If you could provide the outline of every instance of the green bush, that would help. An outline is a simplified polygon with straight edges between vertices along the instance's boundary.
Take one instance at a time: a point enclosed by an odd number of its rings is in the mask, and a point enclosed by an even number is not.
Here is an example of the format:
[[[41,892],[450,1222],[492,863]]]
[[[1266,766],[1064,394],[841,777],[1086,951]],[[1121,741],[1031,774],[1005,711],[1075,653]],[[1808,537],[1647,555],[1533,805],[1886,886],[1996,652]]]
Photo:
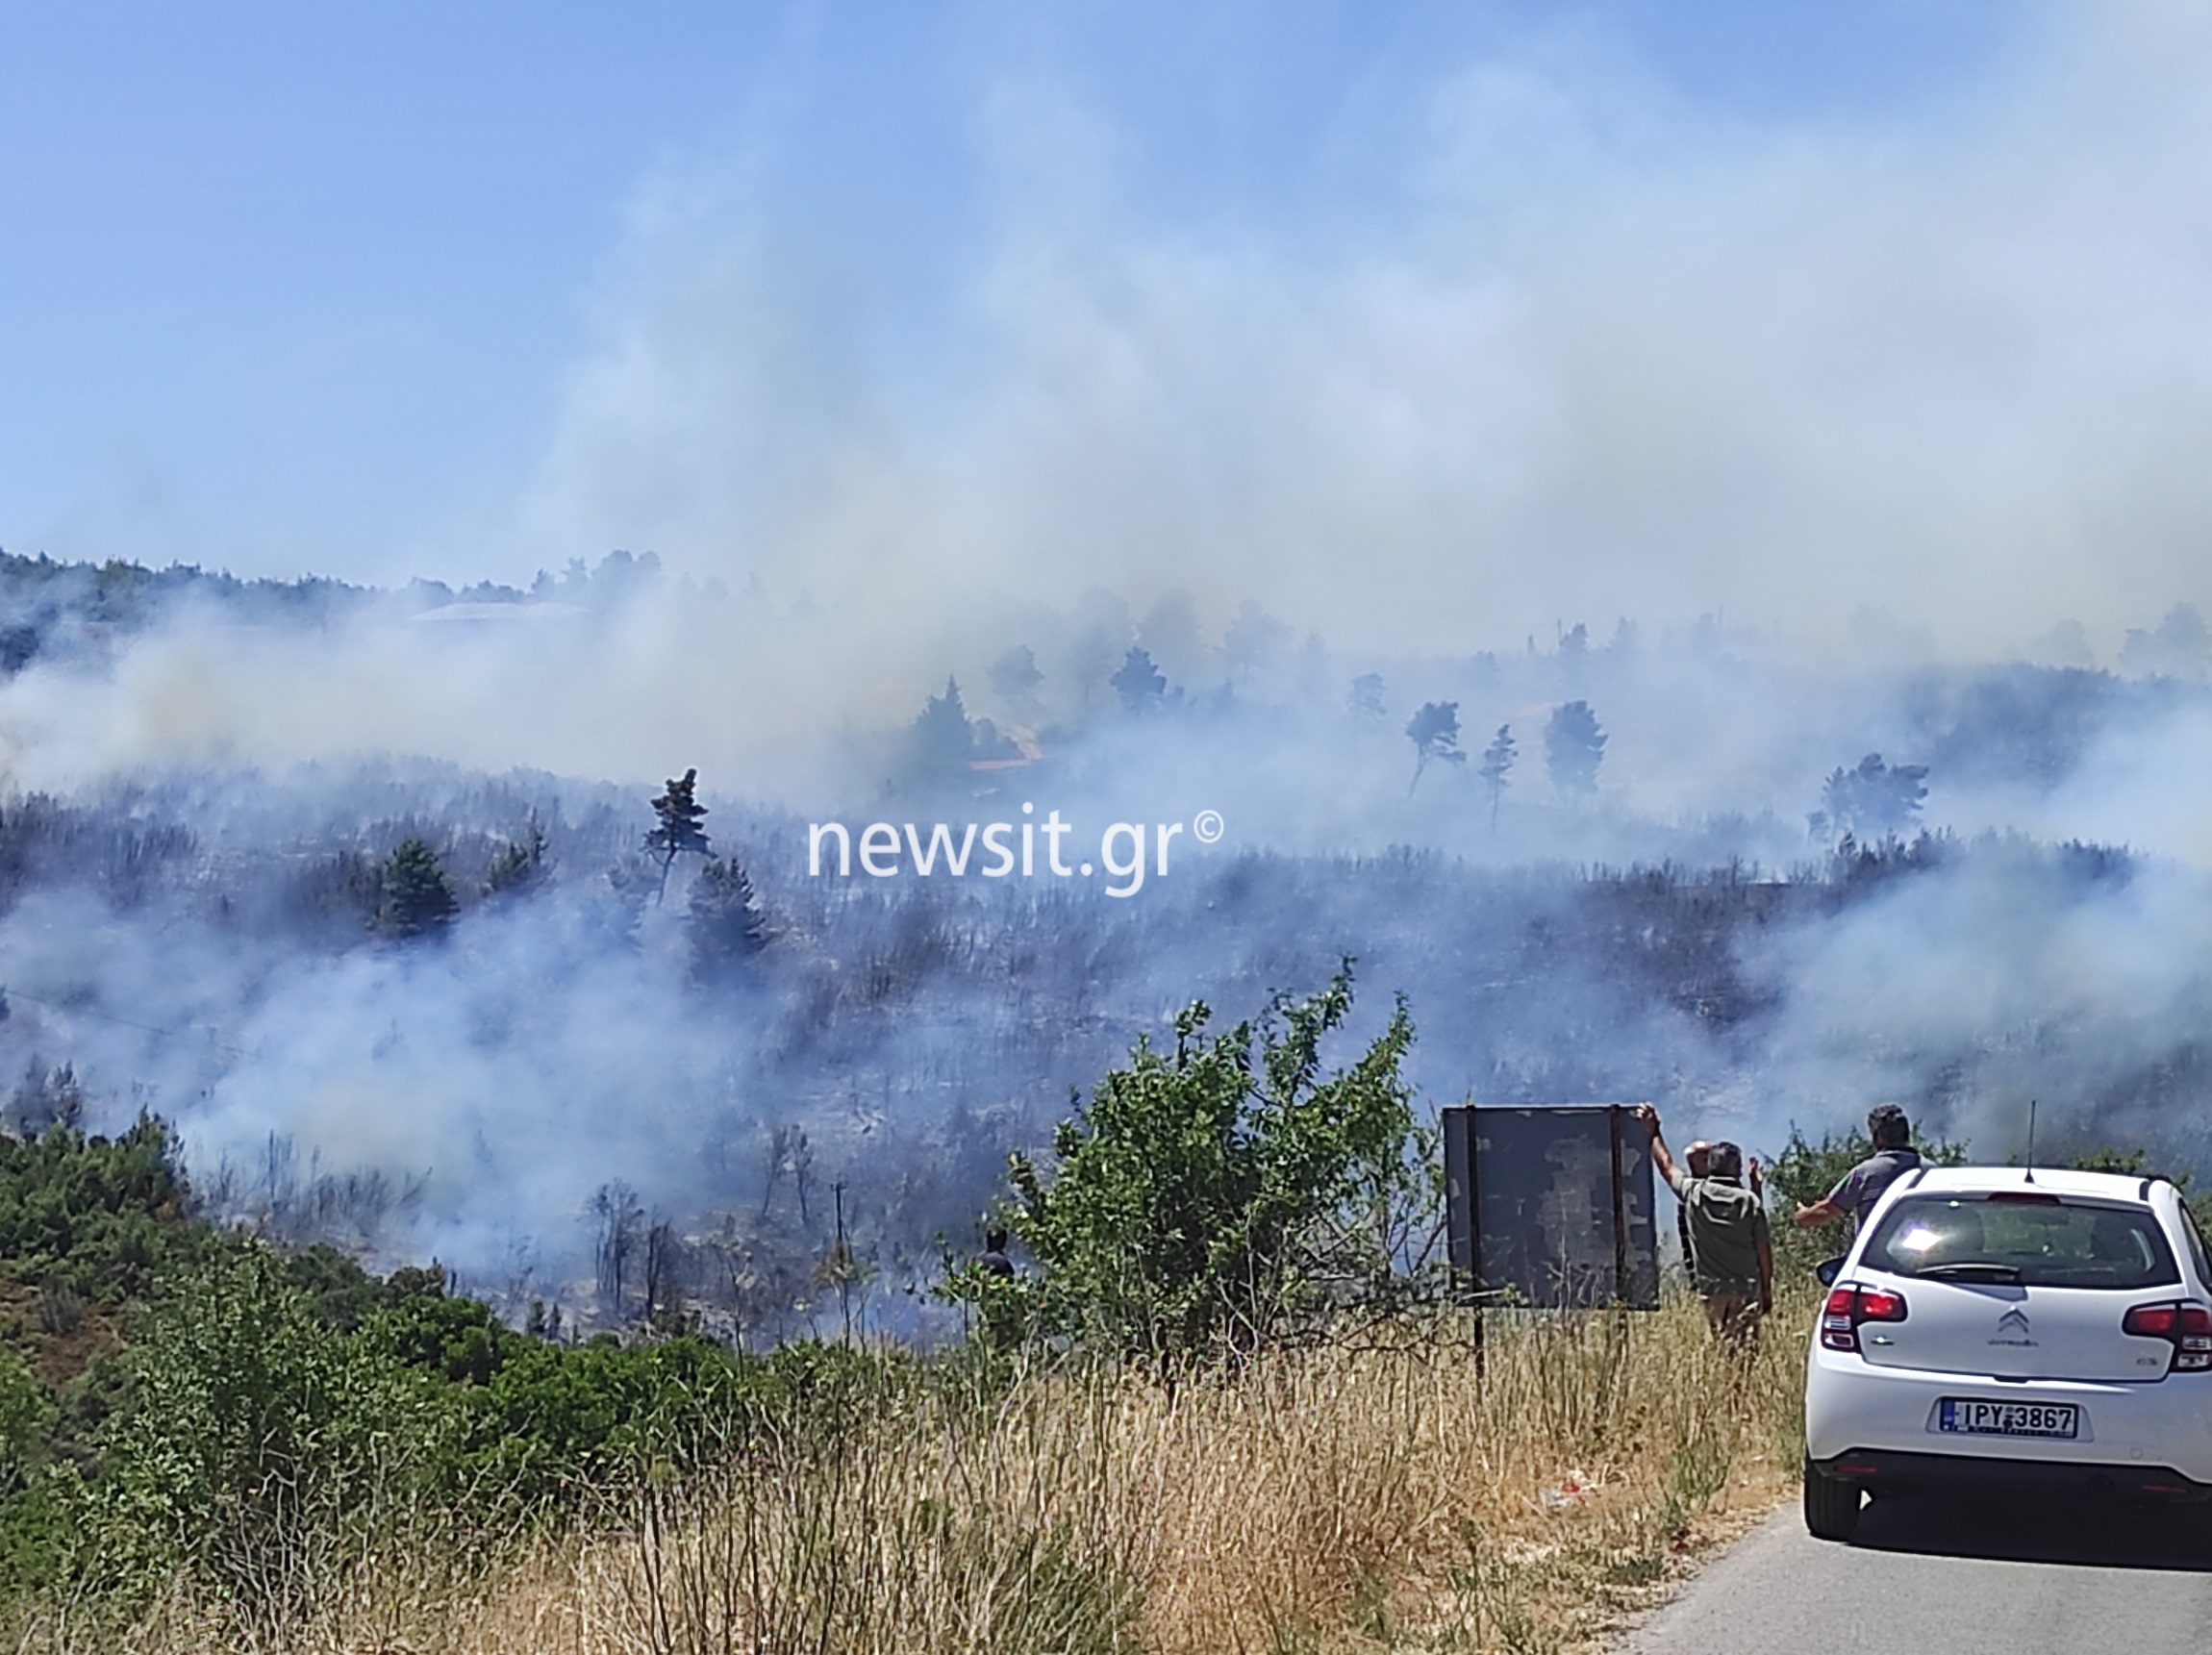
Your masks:
[[[0,1497],[13,1492],[20,1486],[32,1446],[50,1427],[55,1411],[51,1399],[17,1353],[0,1347]]]
[[[165,1127],[144,1119],[113,1141],[57,1127],[31,1142],[0,1139],[0,1266],[56,1294],[80,1295],[129,1339],[126,1350],[56,1389],[42,1384],[20,1354],[0,1345],[0,1596],[52,1593],[122,1613],[172,1583],[267,1627],[309,1606],[352,1566],[396,1555],[464,1571],[543,1525],[600,1520],[639,1487],[674,1487],[720,1465],[792,1455],[832,1458],[934,1377],[921,1361],[814,1343],[741,1358],[696,1337],[625,1345],[610,1334],[573,1347],[513,1332],[481,1301],[450,1294],[440,1267],[403,1267],[381,1281],[328,1245],[288,1254],[197,1219]]]
[[[443,1387],[318,1320],[310,1296],[288,1280],[281,1257],[260,1243],[239,1241],[178,1280],[163,1293],[120,1362],[125,1381],[121,1402],[98,1432],[96,1472],[77,1487],[90,1572],[102,1585],[126,1588],[181,1570],[229,1592],[254,1592],[297,1580],[311,1558],[356,1553],[380,1536],[369,1532],[433,1488],[458,1439],[458,1418]]]
[[[2212,1238],[2212,1191],[2191,1191],[2195,1177],[2190,1169],[2169,1174],[2155,1165],[2149,1150],[2139,1147],[2125,1152],[2108,1144],[2072,1157],[2067,1164],[2075,1169],[2117,1173],[2131,1176],[2168,1177],[2174,1186],[2202,1232]]]
[[[1195,1002],[1176,1017],[1174,1049],[1162,1053],[1141,1037],[1126,1067],[1112,1070],[1056,1135],[1050,1177],[1022,1155],[1013,1157],[1011,1227],[1041,1267],[1027,1279],[995,1279],[971,1266],[948,1279],[945,1293],[973,1307],[995,1341],[1029,1335],[1167,1364],[1243,1352],[1317,1325],[1330,1310],[1391,1294],[1395,1278],[1391,1210],[1431,1198],[1430,1181],[1410,1152],[1415,1126],[1399,1065],[1414,1037],[1402,999],[1385,1030],[1349,1068],[1323,1075],[1320,1046],[1344,1022],[1353,1000],[1348,961],[1323,991],[1299,1001],[1277,998],[1260,1017],[1209,1040],[1210,1008]]]
[[[0,1136],[0,1256],[19,1278],[73,1292],[100,1304],[116,1305],[146,1295],[163,1265],[203,1251],[215,1234],[207,1225],[191,1223],[191,1192],[177,1168],[172,1137],[163,1122],[145,1116],[113,1141],[58,1124],[32,1141]]]

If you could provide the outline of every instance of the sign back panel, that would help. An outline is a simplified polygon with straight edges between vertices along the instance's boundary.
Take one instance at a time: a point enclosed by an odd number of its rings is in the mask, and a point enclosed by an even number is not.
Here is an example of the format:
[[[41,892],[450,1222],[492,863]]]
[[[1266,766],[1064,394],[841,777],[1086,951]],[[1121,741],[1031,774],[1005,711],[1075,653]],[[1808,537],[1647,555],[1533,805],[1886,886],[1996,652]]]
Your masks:
[[[1513,1108],[1459,1108],[1443,1111],[1447,1193],[1447,1242],[1452,1266],[1482,1299],[1541,1307],[1589,1307],[1618,1303],[1640,1309],[1657,1308],[1659,1277],[1652,1165],[1647,1135],[1627,1105],[1588,1104]]]

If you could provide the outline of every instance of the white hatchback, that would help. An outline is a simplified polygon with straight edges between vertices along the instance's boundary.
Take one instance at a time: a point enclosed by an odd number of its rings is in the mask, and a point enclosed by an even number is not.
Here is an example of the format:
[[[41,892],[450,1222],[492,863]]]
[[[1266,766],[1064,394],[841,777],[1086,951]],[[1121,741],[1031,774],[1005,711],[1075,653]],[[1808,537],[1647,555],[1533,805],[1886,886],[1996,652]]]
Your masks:
[[[2116,1496],[2182,1502],[2212,1498],[2212,1266],[2204,1240],[2172,1184],[2162,1179],[2049,1169],[1923,1167],[1893,1185],[1839,1266],[1822,1267],[1831,1284],[1808,1353],[1804,1518],[1815,1536],[1848,1540],[1866,1495],[1899,1489],[1996,1489],[2080,1497]]]

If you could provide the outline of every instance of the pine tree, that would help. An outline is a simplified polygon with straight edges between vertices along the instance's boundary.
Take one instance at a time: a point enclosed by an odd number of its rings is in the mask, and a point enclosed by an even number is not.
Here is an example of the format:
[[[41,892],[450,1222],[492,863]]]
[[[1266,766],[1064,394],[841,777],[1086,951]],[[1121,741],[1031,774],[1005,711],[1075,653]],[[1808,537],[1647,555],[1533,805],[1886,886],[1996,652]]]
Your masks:
[[[1546,766],[1555,790],[1563,794],[1594,792],[1608,738],[1600,729],[1587,701],[1575,700],[1557,706],[1548,719],[1545,735]]]
[[[1164,701],[1168,686],[1166,677],[1158,668],[1150,653],[1145,648],[1133,646],[1128,651],[1121,665],[1109,680],[1130,714],[1144,714],[1158,708]]]
[[[1508,785],[1508,778],[1517,759],[1516,744],[1508,725],[1501,724],[1494,740],[1486,749],[1478,772],[1491,790],[1493,805],[1492,825],[1495,832],[1503,792]]]
[[[911,729],[911,767],[915,778],[923,783],[967,779],[968,765],[974,754],[975,736],[956,679],[948,677],[943,694],[929,696]]]
[[[1408,722],[1404,733],[1417,748],[1417,765],[1408,794],[1412,796],[1426,766],[1433,760],[1456,765],[1465,763],[1467,755],[1458,750],[1459,721],[1456,702],[1430,702],[1422,705]]]
[[[675,857],[686,852],[710,855],[710,840],[701,824],[708,811],[695,800],[696,768],[688,768],[682,778],[667,781],[666,793],[651,801],[658,824],[643,837],[646,850],[660,859],[661,872],[656,893],[656,907],[665,899],[666,884]]]
[[[729,980],[742,964],[765,948],[769,937],[751,881],[735,858],[709,860],[691,889],[686,924],[692,978],[703,985]]]
[[[52,1126],[75,1127],[80,1124],[88,1098],[71,1064],[49,1069],[36,1053],[0,1118],[0,1130],[24,1141],[35,1140]]]
[[[485,890],[488,895],[523,894],[537,888],[544,876],[547,840],[534,814],[528,820],[524,838],[510,844],[492,864],[487,877]]]
[[[1915,825],[1928,790],[1924,783],[1929,768],[1919,765],[1887,765],[1879,754],[1869,754],[1853,768],[1837,767],[1822,784],[1822,808],[1811,815],[1808,822],[1816,839],[1838,832],[1867,842],[1877,842],[1886,838],[1904,835]]]
[[[452,885],[427,843],[417,837],[400,843],[383,867],[378,925],[386,935],[402,940],[442,933],[457,914],[458,904]]]

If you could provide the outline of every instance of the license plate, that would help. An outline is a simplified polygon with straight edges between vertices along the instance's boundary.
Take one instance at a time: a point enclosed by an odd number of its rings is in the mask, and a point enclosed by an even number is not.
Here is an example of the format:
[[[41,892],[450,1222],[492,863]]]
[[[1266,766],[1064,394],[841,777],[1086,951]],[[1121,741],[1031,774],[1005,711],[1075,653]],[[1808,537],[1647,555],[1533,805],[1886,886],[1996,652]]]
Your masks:
[[[1966,1399],[1943,1399],[1940,1404],[1938,1426],[1941,1431],[1951,1433],[2023,1437],[2073,1439],[2078,1436],[2078,1406],[2072,1404],[1999,1402]]]

